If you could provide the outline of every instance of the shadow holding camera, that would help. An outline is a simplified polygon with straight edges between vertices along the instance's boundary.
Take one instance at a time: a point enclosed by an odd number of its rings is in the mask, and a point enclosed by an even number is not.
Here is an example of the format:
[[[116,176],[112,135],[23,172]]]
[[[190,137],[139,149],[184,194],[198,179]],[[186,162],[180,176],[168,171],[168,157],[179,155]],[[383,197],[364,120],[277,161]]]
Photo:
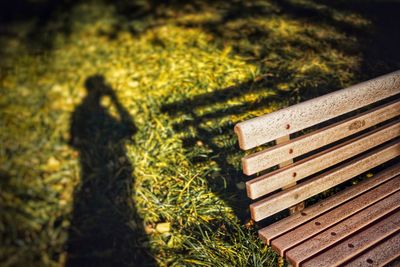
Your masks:
[[[125,109],[120,103],[111,87],[106,84],[103,76],[95,75],[88,78],[85,83],[87,95],[72,114],[70,131],[71,135],[70,145],[79,152],[81,171],[81,181],[74,193],[74,201],[72,218],[67,245],[68,256],[66,266],[152,266],[156,263],[147,250],[147,241],[142,222],[136,211],[132,196],[134,191],[133,184],[135,179],[132,175],[133,167],[130,162],[125,149],[126,142],[132,142],[132,137],[137,131],[136,126]],[[108,109],[100,104],[103,97],[108,97],[115,108],[117,116],[112,116]]]

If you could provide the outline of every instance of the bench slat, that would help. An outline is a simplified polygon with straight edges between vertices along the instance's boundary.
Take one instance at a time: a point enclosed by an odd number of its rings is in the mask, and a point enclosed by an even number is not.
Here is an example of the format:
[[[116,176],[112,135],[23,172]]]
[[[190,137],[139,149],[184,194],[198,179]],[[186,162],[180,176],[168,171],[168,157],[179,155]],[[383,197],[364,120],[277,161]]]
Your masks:
[[[400,233],[398,232],[392,236],[388,239],[372,248],[357,258],[345,264],[349,267],[362,266],[384,266],[390,263],[400,257]]]
[[[294,214],[288,217],[266,227],[260,230],[259,233],[260,238],[269,245],[272,240],[288,232],[292,229],[299,226],[320,215],[336,207],[349,200],[354,198],[375,187],[391,179],[400,173],[400,163],[399,163],[383,171],[376,175],[346,189],[338,193],[307,208],[301,213]]]
[[[378,107],[348,119],[331,125],[291,140],[290,142],[286,142],[253,154],[247,156],[242,159],[242,163],[243,173],[247,175],[251,175],[276,165],[282,162],[284,162],[339,140],[390,119],[400,115],[400,99]]]
[[[362,156],[358,157],[347,163],[328,171],[292,188],[278,193],[250,205],[250,209],[252,218],[257,221],[274,214],[298,203],[308,198],[324,191],[332,187],[350,179],[368,170],[392,159],[396,157],[400,154],[400,142],[397,140],[377,149],[376,149]]]
[[[378,222],[353,236],[343,242],[337,244],[325,252],[302,263],[302,267],[315,267],[334,266],[338,266],[343,264],[358,254],[400,230],[400,211],[397,212]]]
[[[400,192],[397,192],[357,213],[338,224],[320,233],[316,236],[289,250],[286,254],[288,261],[297,267],[305,260],[329,247],[359,230],[365,227],[388,214],[394,211],[400,207]]]
[[[238,123],[235,127],[235,131],[238,137],[240,148],[247,150],[263,144],[306,128],[349,112],[378,101],[400,93],[400,70],[362,83],[319,97],[312,99],[269,114]]]
[[[286,251],[313,236],[325,230],[343,220],[355,214],[361,210],[375,203],[376,203],[395,192],[400,190],[400,178],[399,176],[377,187],[330,211],[313,219],[310,221],[275,239],[271,243],[273,247],[282,257]]]
[[[261,176],[246,182],[247,194],[251,199],[255,199],[259,197],[272,192],[302,179],[341,162],[388,141],[400,136],[400,120],[398,120],[389,124],[335,146],[312,156],[285,167]]]

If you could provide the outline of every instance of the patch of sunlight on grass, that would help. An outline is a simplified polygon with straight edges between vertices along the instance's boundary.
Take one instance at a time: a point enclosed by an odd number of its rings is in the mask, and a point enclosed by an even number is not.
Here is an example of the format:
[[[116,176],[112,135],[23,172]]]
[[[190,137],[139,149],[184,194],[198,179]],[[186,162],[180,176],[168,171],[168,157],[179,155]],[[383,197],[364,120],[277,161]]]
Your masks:
[[[319,57],[314,57],[314,58],[306,60],[305,59],[305,64],[301,65],[298,71],[301,73],[304,73],[312,71],[316,71],[324,73],[328,73],[331,71],[332,71],[326,64],[326,63],[322,61]]]
[[[177,18],[176,18],[175,22],[178,23],[186,23],[199,24],[204,23],[217,22],[221,20],[222,19],[222,15],[214,10],[212,11],[207,11],[195,13],[183,14]]]
[[[302,23],[298,21],[292,19],[282,18],[273,18],[266,20],[264,26],[267,27],[276,37],[277,38],[281,38],[290,39],[290,37],[299,33],[302,32],[305,25]]]

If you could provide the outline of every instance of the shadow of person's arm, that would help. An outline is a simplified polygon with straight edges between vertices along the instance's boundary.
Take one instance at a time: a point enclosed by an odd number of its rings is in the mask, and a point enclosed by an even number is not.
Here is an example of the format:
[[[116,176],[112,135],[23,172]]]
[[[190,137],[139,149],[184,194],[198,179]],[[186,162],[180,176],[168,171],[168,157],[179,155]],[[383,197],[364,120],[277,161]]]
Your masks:
[[[109,95],[113,104],[114,104],[121,120],[121,122],[127,130],[128,131],[128,135],[133,135],[137,132],[137,128],[131,117],[129,113],[122,105],[119,101],[114,91],[110,88]]]

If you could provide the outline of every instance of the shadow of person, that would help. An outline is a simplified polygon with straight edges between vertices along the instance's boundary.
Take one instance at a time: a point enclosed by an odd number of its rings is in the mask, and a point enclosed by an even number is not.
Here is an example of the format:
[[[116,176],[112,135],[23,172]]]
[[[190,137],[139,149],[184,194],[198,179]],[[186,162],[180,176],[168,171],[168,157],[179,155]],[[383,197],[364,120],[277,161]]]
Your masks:
[[[146,249],[147,241],[143,225],[136,211],[132,197],[134,179],[132,175],[133,168],[126,154],[125,147],[126,142],[132,142],[132,137],[137,131],[136,127],[128,113],[120,103],[111,87],[106,84],[103,76],[95,75],[86,79],[85,84],[87,95],[71,116],[70,145],[79,152],[81,171],[81,181],[74,193],[74,201],[67,248],[68,254],[66,266],[154,266],[154,260]],[[109,98],[117,116],[113,116],[109,110],[102,105],[103,98]]]

